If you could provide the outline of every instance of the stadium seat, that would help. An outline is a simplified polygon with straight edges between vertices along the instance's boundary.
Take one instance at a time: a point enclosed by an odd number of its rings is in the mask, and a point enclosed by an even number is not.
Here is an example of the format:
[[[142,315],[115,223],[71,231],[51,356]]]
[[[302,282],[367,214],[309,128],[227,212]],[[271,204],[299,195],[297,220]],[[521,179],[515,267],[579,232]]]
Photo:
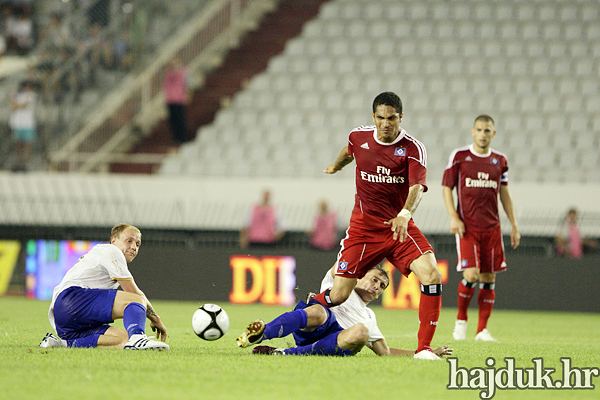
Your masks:
[[[345,33],[346,33],[345,38],[356,39],[361,38],[368,37],[369,34],[367,21],[355,21],[351,25],[346,26]],[[376,39],[381,37],[372,37]],[[341,42],[343,43],[348,44],[347,42]],[[369,23],[370,26],[373,23]]]
[[[387,13],[390,3],[375,3],[371,2],[367,7],[365,7],[363,16],[368,20],[381,21]]]
[[[564,76],[565,77],[572,77],[573,67],[571,60],[567,58],[556,59],[552,64],[552,68],[551,72],[558,77]]]
[[[302,32],[302,36],[308,38],[313,38],[318,39],[322,37],[323,26],[321,20],[313,20],[308,22],[303,28]],[[322,10],[326,8],[325,4]],[[328,3],[331,4],[333,3]]]
[[[337,20],[341,13],[341,8],[343,7],[343,3],[339,2],[331,1],[333,2],[328,2],[323,5],[320,10],[319,17],[322,20]]]
[[[297,39],[293,39],[286,43],[285,48],[285,53],[290,56],[301,56],[305,54],[306,48],[306,41],[301,40]]]
[[[337,155],[351,128],[370,123],[370,104],[374,95],[385,90],[394,90],[402,97],[405,113],[402,126],[427,141],[432,169],[443,168],[449,151],[470,141],[469,130],[477,113],[488,113],[496,119],[498,134],[492,146],[510,153],[514,179],[553,180],[554,169],[548,174],[527,169],[527,165],[554,166],[558,161],[563,166],[571,165],[559,153],[565,149],[582,151],[581,160],[589,159],[583,152],[587,147],[600,154],[597,136],[600,132],[600,83],[597,78],[600,53],[600,29],[596,23],[600,7],[593,2],[493,1],[468,0],[460,3],[432,0],[423,2],[348,0],[331,0],[323,5],[318,17],[306,24],[300,35],[288,43],[283,54],[274,58],[265,72],[252,79],[246,89],[234,97],[231,109],[220,112],[215,120],[216,128],[199,134],[202,149],[230,142],[237,135],[217,136],[233,120],[253,129],[239,136],[244,144],[264,142],[277,157],[295,159],[285,171],[256,165],[250,170],[275,176],[294,173],[313,174],[302,162],[309,153],[311,162],[330,163]],[[265,150],[248,151],[241,154],[246,161],[259,159]],[[186,157],[194,155],[192,150],[179,152]],[[446,135],[450,125],[457,135]],[[290,155],[286,146],[292,147],[296,154]]]
[[[556,164],[556,156],[554,151],[550,149],[541,149],[536,152],[535,161],[537,166],[543,169],[548,168],[554,167]]]

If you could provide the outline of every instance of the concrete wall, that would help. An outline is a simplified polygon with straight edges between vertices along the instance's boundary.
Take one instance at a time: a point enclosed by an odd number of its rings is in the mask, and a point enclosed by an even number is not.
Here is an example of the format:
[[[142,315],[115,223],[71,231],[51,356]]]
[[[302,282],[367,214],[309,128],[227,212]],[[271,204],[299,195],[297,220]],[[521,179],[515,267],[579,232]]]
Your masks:
[[[317,179],[251,178],[200,178],[177,176],[158,176],[40,173],[18,174],[0,172],[0,225],[67,226],[112,226],[116,223],[126,221],[145,228],[194,229],[238,229],[244,223],[249,207],[260,199],[263,189],[271,189],[273,203],[279,207],[287,230],[305,231],[310,227],[319,201],[324,198],[337,211],[342,225],[347,224],[354,200],[353,168],[347,168],[338,174]],[[553,184],[517,183],[510,186],[522,235],[554,236],[559,222],[568,208],[574,206],[581,210],[583,235],[600,237],[600,184]],[[414,217],[420,229],[428,233],[448,233],[449,224],[442,198],[440,182],[432,181]],[[504,233],[510,229],[502,211]]]

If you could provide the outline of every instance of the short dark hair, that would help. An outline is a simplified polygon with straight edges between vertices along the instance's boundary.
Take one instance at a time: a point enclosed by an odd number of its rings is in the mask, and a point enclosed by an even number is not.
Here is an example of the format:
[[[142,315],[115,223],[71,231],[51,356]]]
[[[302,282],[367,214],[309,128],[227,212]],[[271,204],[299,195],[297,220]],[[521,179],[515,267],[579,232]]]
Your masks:
[[[402,102],[399,96],[392,92],[384,92],[375,97],[373,102],[372,109],[373,113],[375,113],[378,106],[383,105],[390,106],[394,108],[399,114],[402,114]]]
[[[495,126],[495,123],[492,117],[486,114],[482,114],[478,116],[477,116],[474,121],[474,125],[477,121],[490,122]]]
[[[371,269],[372,270],[377,270],[381,276],[386,278],[387,280],[387,282],[386,289],[388,285],[389,287],[390,282],[390,278],[388,273],[382,265],[383,264],[377,264],[376,266]]]

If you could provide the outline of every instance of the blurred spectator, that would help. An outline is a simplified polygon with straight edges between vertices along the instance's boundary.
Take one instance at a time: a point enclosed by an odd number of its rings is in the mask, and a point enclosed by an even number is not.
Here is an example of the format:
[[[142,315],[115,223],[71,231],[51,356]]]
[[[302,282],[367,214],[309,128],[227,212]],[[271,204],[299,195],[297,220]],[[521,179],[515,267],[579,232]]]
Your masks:
[[[107,27],[110,22],[110,0],[97,0],[91,4],[87,11],[88,18],[90,25],[98,25],[102,27]]]
[[[150,18],[145,7],[136,7],[134,10],[130,27],[130,38],[129,36],[133,63],[135,63],[136,68],[139,69],[143,65],[139,62],[143,57],[147,40],[149,21]]]
[[[18,54],[23,55],[27,53],[32,49],[34,44],[33,35],[33,23],[28,13],[25,8],[17,8],[15,13],[17,18],[9,18],[6,27],[6,33],[7,47],[10,49],[14,49]]]
[[[45,45],[53,51],[65,51],[72,52],[76,46],[76,42],[72,35],[68,26],[64,21],[62,14],[58,13],[54,13],[50,16],[50,20],[47,26],[42,31],[40,40],[47,44]]]
[[[6,41],[8,20],[12,18],[12,11],[8,4],[0,4],[0,58],[6,52],[7,48],[7,39]]]
[[[0,34],[0,60],[5,53],[7,48],[6,43],[6,41],[4,36],[1,32]]]
[[[112,42],[112,60],[111,64],[112,68],[120,70],[127,71],[131,69],[132,63],[132,56],[129,41],[128,31],[121,31],[117,36]]]
[[[79,43],[80,50],[85,51],[88,57],[89,65],[88,77],[86,83],[90,86],[96,86],[98,80],[97,76],[99,67],[106,62],[107,56],[110,57],[110,46],[99,24],[92,24],[89,28],[86,37]]]
[[[190,139],[186,118],[186,107],[189,100],[189,86],[187,69],[181,63],[178,57],[174,57],[169,64],[164,79],[163,86],[169,117],[169,124],[173,138],[177,143],[184,143]]]
[[[314,220],[313,228],[310,234],[310,242],[313,247],[322,250],[330,250],[334,248],[339,244],[339,240],[337,232],[337,216],[335,212],[330,212],[328,209],[328,203],[323,199],[319,204],[319,211]]]
[[[245,249],[250,245],[273,245],[280,241],[284,234],[279,215],[276,209],[270,202],[270,192],[266,189],[263,193],[262,202],[253,206],[250,211],[247,221],[246,226],[241,229],[240,234],[240,246]]]
[[[570,208],[563,220],[563,223],[556,237],[556,250],[558,255],[564,255],[573,258],[581,258],[584,253],[584,249],[588,251],[594,251],[597,246],[596,240],[582,238],[579,225],[578,211],[574,208]]]
[[[12,95],[10,102],[12,112],[9,120],[9,124],[13,132],[16,152],[15,153],[16,159],[12,169],[14,171],[26,171],[32,148],[37,138],[36,131],[35,106],[36,100],[35,83],[31,81],[23,81],[19,86],[18,90]]]

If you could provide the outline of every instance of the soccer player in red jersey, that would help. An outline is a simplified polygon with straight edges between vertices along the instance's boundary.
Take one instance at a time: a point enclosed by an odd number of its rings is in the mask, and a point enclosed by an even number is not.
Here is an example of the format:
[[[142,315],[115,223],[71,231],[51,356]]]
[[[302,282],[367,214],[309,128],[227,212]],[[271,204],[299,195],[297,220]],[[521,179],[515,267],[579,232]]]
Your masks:
[[[479,321],[475,340],[495,341],[487,329],[487,325],[495,300],[495,283],[496,273],[506,270],[506,264],[498,208],[498,195],[512,227],[510,236],[512,248],[516,248],[520,241],[520,235],[508,186],[507,172],[508,168],[506,157],[501,153],[490,148],[491,141],[496,134],[494,120],[489,115],[480,115],[475,120],[471,133],[475,142],[469,146],[456,149],[451,154],[443,176],[443,197],[450,219],[450,231],[456,236],[458,256],[457,270],[463,272],[463,278],[458,289],[458,314],[453,334],[454,340],[465,340],[467,333],[467,311],[477,283],[479,281],[478,303],[479,307]],[[455,209],[453,187],[457,192],[457,205]]]
[[[424,145],[399,126],[402,119],[402,103],[399,97],[391,92],[383,92],[374,99],[372,107],[374,126],[363,126],[355,129],[350,133],[348,145],[344,147],[334,163],[330,164],[324,172],[330,174],[336,173],[352,161],[356,161],[356,188],[355,203],[346,237],[341,241],[342,246],[336,263],[333,287],[315,296],[314,300],[331,308],[347,300],[359,279],[385,258],[407,277],[413,271],[420,281],[422,293],[420,297],[418,343],[415,358],[437,360],[441,359],[431,351],[430,345],[437,326],[441,305],[441,276],[431,245],[415,224],[411,217],[420,202],[423,192],[427,190],[426,181],[427,152]]]

